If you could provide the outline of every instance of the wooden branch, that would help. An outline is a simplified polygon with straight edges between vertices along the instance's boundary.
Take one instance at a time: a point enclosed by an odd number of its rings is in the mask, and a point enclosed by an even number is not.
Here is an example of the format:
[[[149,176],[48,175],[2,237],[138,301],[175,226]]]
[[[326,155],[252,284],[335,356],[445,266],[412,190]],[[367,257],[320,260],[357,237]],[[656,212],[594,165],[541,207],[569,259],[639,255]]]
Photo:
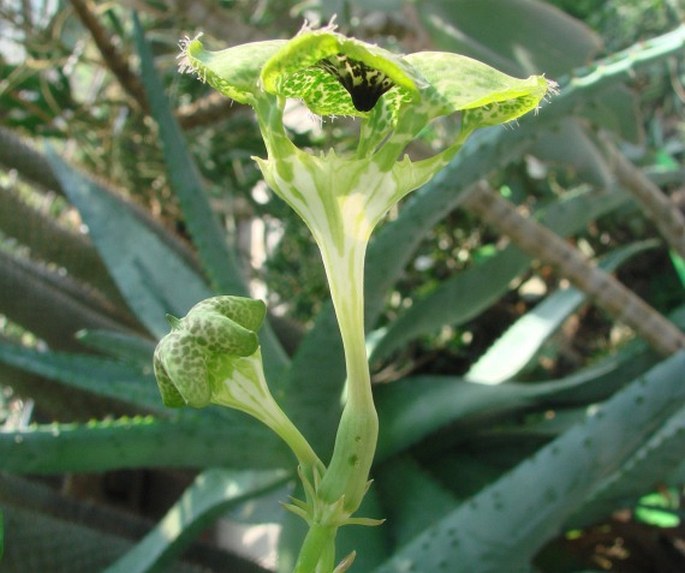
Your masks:
[[[101,25],[95,13],[96,9],[91,0],[70,0],[73,7],[79,18],[90,33],[107,66],[115,76],[124,90],[133,98],[144,112],[148,113],[149,108],[145,91],[140,80],[130,67],[127,60],[121,55],[111,40],[111,33]]]
[[[122,87],[136,102],[142,111],[149,114],[149,106],[144,87],[138,76],[130,67],[127,60],[118,50],[112,41],[110,32],[100,24],[96,14],[96,8],[91,0],[70,0],[75,11],[84,25],[89,31],[105,63],[117,79]],[[228,99],[217,92],[209,95],[177,110],[176,116],[184,130],[221,121],[233,113],[236,107],[232,107]]]
[[[653,222],[670,247],[678,253],[685,260],[685,217],[676,204],[638,168],[633,164],[612,144],[605,138],[604,143],[609,155],[609,160],[618,181],[634,198],[643,209],[644,214]]]
[[[685,348],[685,336],[676,326],[609,274],[593,265],[583,254],[546,227],[531,219],[522,216],[513,205],[491,189],[487,183],[479,181],[461,204],[503,234],[509,237],[514,244],[529,255],[552,265],[575,286],[592,298],[595,303],[615,318],[630,327],[662,355],[669,355]]]

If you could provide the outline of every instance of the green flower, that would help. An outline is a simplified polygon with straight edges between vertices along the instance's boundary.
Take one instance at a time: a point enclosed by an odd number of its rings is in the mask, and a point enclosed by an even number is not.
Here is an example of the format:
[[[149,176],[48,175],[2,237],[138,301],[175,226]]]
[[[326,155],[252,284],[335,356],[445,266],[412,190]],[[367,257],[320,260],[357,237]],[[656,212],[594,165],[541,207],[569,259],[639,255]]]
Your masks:
[[[315,30],[305,26],[293,39],[251,43],[215,52],[205,50],[199,38],[183,40],[180,69],[193,72],[229,98],[254,107],[269,157],[256,159],[268,185],[304,219],[320,248],[343,341],[347,372],[347,400],[338,432],[333,458],[316,494],[332,505],[344,496],[344,511],[350,514],[356,510],[366,490],[368,472],[373,459],[378,429],[371,391],[364,337],[363,271],[366,248],[373,229],[393,205],[410,192],[427,182],[448,162],[475,129],[510,121],[536,108],[554,84],[539,75],[519,80],[462,55],[438,52],[422,52],[401,56],[374,45],[341,35],[332,26]],[[286,99],[300,99],[314,114],[356,116],[361,122],[356,151],[343,156],[333,151],[313,154],[294,146],[282,122]],[[462,115],[452,144],[432,157],[415,162],[404,155],[406,147],[433,119],[458,112]]]
[[[371,233],[389,209],[410,192],[427,182],[451,159],[475,129],[511,121],[536,108],[555,85],[539,75],[517,80],[469,57],[441,52],[422,52],[401,56],[374,45],[341,35],[331,26],[316,30],[305,27],[293,39],[256,42],[214,52],[205,50],[199,38],[183,40],[180,70],[193,72],[229,98],[254,107],[268,156],[256,159],[267,183],[306,222],[321,252],[344,347],[347,377],[346,403],[343,410],[330,463],[322,472],[302,472],[306,501],[294,501],[288,507],[307,521],[310,527],[295,568],[296,572],[333,571],[336,531],[342,524],[357,523],[371,525],[378,521],[353,517],[366,493],[378,435],[378,419],[373,400],[364,333],[364,258]],[[356,150],[345,155],[332,151],[311,153],[294,145],[282,121],[286,99],[300,99],[313,113],[321,115],[345,115],[359,118],[360,128]],[[452,143],[432,157],[415,161],[404,155],[408,144],[434,119],[456,113],[461,114]],[[220,380],[252,348],[239,329],[233,344],[235,358],[223,359]],[[204,393],[193,389],[201,401],[226,395],[215,379]],[[351,562],[351,558],[344,560],[336,571],[344,571]]]
[[[401,56],[374,45],[341,35],[331,26],[316,30],[305,27],[292,40],[274,40],[250,43],[218,51],[207,51],[198,37],[181,41],[180,70],[193,72],[225,95],[241,103],[253,105],[265,94],[302,100],[312,112],[321,115],[344,115],[367,117],[382,100],[382,106],[390,111],[390,122],[396,121],[400,108],[423,101],[430,108],[429,119],[463,110],[468,123],[481,126],[510,121],[536,108],[554,84],[541,76],[532,76],[526,79],[513,78],[466,56],[442,52],[422,52]]]
[[[327,234],[340,245],[340,236],[349,234],[366,239],[382,216],[405,195],[424,184],[448,162],[475,129],[511,121],[536,108],[554,84],[540,75],[519,80],[463,55],[441,52],[420,52],[401,56],[374,45],[341,35],[332,26],[316,30],[305,27],[292,40],[275,40],[250,43],[218,51],[206,51],[199,37],[181,42],[180,70],[193,72],[228,97],[254,107],[269,157],[257,160],[267,182],[305,221],[321,246]],[[360,131],[356,151],[350,155],[308,153],[293,145],[283,124],[283,108],[287,99],[300,99],[314,114],[354,116],[360,118]],[[459,112],[462,120],[451,144],[435,156],[419,161],[403,158],[407,145],[434,119]],[[347,228],[341,219],[354,221],[354,228]]]

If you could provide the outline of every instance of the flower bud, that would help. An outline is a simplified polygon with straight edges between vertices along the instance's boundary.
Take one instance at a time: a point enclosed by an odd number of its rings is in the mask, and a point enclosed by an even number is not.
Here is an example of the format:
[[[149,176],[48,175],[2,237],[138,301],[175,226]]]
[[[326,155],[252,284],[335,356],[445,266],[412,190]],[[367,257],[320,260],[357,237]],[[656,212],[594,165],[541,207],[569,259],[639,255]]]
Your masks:
[[[169,317],[172,331],[159,342],[154,355],[154,370],[164,404],[171,407],[190,406],[203,407],[225,395],[224,383],[230,383],[231,374],[246,371],[246,362],[259,354],[259,343],[257,332],[265,316],[265,304],[260,301],[241,297],[220,296],[202,301],[193,307],[184,318]]]

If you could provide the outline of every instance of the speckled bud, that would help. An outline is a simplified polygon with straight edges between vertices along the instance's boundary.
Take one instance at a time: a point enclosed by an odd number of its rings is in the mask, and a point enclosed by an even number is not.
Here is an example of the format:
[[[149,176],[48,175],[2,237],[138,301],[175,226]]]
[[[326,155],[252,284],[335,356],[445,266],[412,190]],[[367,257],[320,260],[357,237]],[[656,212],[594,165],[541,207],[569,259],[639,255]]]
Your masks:
[[[154,370],[164,404],[171,407],[189,406],[200,407],[207,406],[218,389],[218,385],[232,372],[232,365],[236,360],[255,354],[259,348],[257,332],[265,317],[265,306],[263,302],[247,298],[230,296],[220,296],[202,301],[193,307],[184,318],[178,319],[170,316],[171,332],[159,342],[154,355]]]

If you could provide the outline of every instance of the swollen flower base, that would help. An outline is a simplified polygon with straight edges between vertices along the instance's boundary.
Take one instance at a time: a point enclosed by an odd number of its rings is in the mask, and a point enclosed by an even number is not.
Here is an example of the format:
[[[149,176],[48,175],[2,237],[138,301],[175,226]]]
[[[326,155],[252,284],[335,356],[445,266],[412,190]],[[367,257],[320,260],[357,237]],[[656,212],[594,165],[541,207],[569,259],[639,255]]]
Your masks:
[[[214,52],[205,50],[199,38],[183,40],[179,69],[192,72],[223,94],[254,109],[267,151],[267,158],[255,158],[268,185],[304,220],[320,249],[343,342],[347,373],[347,400],[342,413],[331,460],[326,467],[276,403],[264,379],[256,332],[265,316],[263,303],[237,297],[217,297],[197,304],[184,319],[172,319],[172,332],[160,342],[155,355],[155,371],[164,401],[168,406],[219,404],[245,411],[276,431],[296,454],[306,499],[285,506],[303,518],[310,527],[294,570],[298,573],[339,573],[350,568],[355,554],[347,555],[336,567],[335,540],[337,529],[347,524],[378,525],[380,520],[354,517],[366,493],[378,435],[378,419],[373,401],[364,336],[363,293],[364,261],[367,245],[375,226],[399,200],[428,181],[445,166],[474,130],[510,121],[536,108],[555,84],[538,75],[518,80],[463,55],[437,52],[421,52],[403,56],[337,33],[333,27],[316,30],[306,27],[292,39],[257,42]],[[348,155],[306,152],[293,144],[283,124],[283,108],[288,98],[300,99],[314,114],[358,117],[361,125],[356,149]],[[403,155],[408,144],[435,118],[460,113],[460,125],[452,143],[431,158],[414,161]]]

